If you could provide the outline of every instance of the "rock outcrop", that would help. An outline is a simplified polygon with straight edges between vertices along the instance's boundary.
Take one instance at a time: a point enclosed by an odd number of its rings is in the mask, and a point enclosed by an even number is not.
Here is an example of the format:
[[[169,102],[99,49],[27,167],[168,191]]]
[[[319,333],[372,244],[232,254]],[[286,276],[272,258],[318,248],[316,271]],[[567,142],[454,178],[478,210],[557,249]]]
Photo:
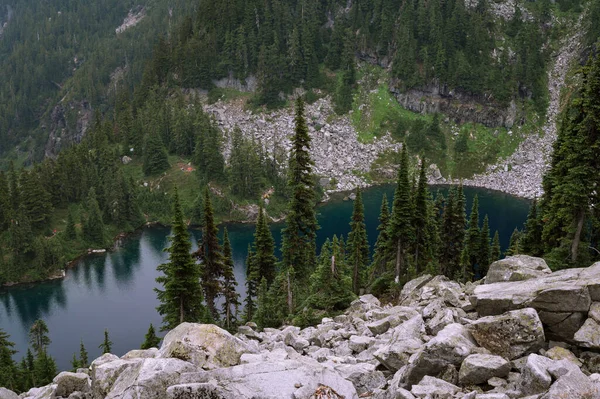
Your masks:
[[[184,323],[167,334],[160,349],[134,350],[120,358],[108,353],[93,361],[89,369],[59,374],[51,384],[19,395],[21,399],[87,398],[250,399],[342,399],[370,398],[375,399],[514,399],[600,399],[600,354],[596,353],[600,305],[600,262],[588,268],[549,272],[541,259],[519,256],[497,262],[490,268],[489,283],[458,284],[443,277],[426,275],[406,283],[396,305],[383,305],[372,295],[360,296],[343,314],[323,319],[318,325],[302,329],[292,326],[259,331],[253,323],[241,326],[235,336],[216,326]],[[560,341],[548,341],[548,336],[562,334],[553,322],[557,314],[580,315],[581,327]],[[0,398],[16,399],[12,392],[0,388]],[[565,324],[566,331],[571,331],[572,324]]]

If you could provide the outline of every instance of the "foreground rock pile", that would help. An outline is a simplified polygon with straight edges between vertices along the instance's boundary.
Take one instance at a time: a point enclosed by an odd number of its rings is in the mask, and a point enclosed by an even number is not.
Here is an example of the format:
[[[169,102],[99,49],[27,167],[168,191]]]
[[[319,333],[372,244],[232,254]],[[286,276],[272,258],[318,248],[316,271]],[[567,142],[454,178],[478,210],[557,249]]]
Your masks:
[[[175,399],[300,398],[447,399],[455,398],[474,399],[600,399],[600,262],[584,269],[572,269],[552,273],[542,259],[516,256],[492,264],[485,282],[463,285],[442,277],[422,276],[406,284],[401,292],[397,306],[384,305],[371,295],[365,295],[354,301],[344,314],[323,320],[318,326],[302,329],[291,326],[260,331],[251,323],[241,327],[235,337],[216,326],[185,323],[168,333],[160,349],[134,350],[121,357],[107,353],[94,361],[89,369],[59,374],[51,385],[33,389],[19,398],[166,398]],[[9,392],[0,390],[0,398],[18,398]]]

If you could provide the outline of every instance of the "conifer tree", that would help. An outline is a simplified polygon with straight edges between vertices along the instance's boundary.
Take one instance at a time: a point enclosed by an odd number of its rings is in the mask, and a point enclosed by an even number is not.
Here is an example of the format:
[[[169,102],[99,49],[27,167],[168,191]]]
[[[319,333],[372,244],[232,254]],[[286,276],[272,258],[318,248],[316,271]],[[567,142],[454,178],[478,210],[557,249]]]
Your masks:
[[[50,194],[45,189],[39,177],[39,171],[37,168],[31,171],[22,171],[20,179],[21,201],[20,205],[34,228],[40,228],[45,225],[53,210]]]
[[[80,363],[75,353],[74,352],[71,361],[71,372],[76,372],[79,367],[80,367]]]
[[[451,279],[460,272],[460,259],[464,243],[465,229],[466,222],[464,206],[465,202],[461,185],[459,188],[453,187],[449,190],[448,198],[444,209],[442,233],[443,243],[440,260],[442,273]]]
[[[491,256],[490,238],[490,234],[489,223],[488,215],[486,213],[483,223],[482,227],[480,231],[478,260],[479,262],[479,273],[478,277],[482,278],[486,275],[489,268]]]
[[[529,212],[522,238],[522,249],[524,253],[534,256],[539,257],[543,256],[543,240],[542,236],[543,232],[543,225],[538,212],[538,206],[537,199],[534,199]]]
[[[395,279],[396,283],[400,282],[407,270],[409,259],[409,250],[414,240],[414,230],[412,225],[413,213],[412,203],[410,197],[411,191],[408,170],[408,156],[406,146],[403,144],[401,154],[400,167],[398,173],[397,186],[395,191],[388,231],[389,242],[386,246],[389,252],[389,258],[394,260]]]
[[[379,214],[378,237],[374,249],[373,262],[371,267],[373,276],[372,277],[378,276],[385,272],[388,260],[387,255],[388,251],[386,247],[389,243],[388,228],[390,215],[389,214],[389,207],[386,194],[384,194]]]
[[[143,350],[153,348],[158,348],[161,339],[158,337],[156,335],[155,329],[152,323],[151,323],[147,332],[145,336],[144,342],[142,344],[140,348]]]
[[[14,349],[14,343],[9,340],[10,338],[6,332],[0,328],[0,387],[5,387],[12,390],[17,390],[17,367],[12,357],[16,352]]]
[[[158,266],[157,270],[163,274],[155,279],[164,289],[154,288],[160,304],[157,308],[158,313],[162,315],[163,323],[161,330],[167,330],[172,329],[182,322],[196,322],[203,321],[205,317],[205,310],[203,304],[202,292],[200,284],[200,268],[195,262],[190,252],[191,246],[186,224],[184,223],[177,190],[176,189],[174,197],[172,232],[170,239],[171,245],[166,250],[169,254],[169,261]]]
[[[468,229],[466,233],[465,247],[467,248],[468,260],[470,266],[470,270],[468,270],[469,276],[473,277],[475,276],[477,267],[481,266],[479,255],[481,251],[479,246],[481,242],[481,231],[479,227],[479,203],[478,196],[476,194],[473,200]],[[463,277],[468,277],[464,272]]]
[[[428,245],[431,244],[430,239],[427,235],[428,212],[427,205],[428,194],[426,173],[424,158],[421,162],[418,184],[416,189],[416,193],[414,197],[414,203],[413,226],[415,234],[414,251],[414,262],[416,274],[420,274],[426,267],[428,258]]]
[[[500,259],[501,255],[501,251],[499,237],[498,231],[496,229],[492,242],[490,252],[490,263],[492,263]]]
[[[364,222],[364,205],[362,199],[361,189],[357,187],[353,211],[350,224],[351,230],[348,236],[348,264],[351,268],[352,272],[352,286],[354,294],[359,294],[359,289],[365,286],[365,281],[366,269],[369,263],[369,246],[365,223]]]
[[[43,385],[49,384],[53,380],[57,373],[57,367],[54,359],[44,351],[37,355],[34,364],[34,371],[36,384]]]
[[[289,162],[289,180],[288,185],[292,197],[289,203],[289,209],[286,219],[286,224],[282,232],[282,265],[281,272],[285,276],[280,280],[285,291],[280,294],[286,297],[287,310],[290,314],[294,312],[295,297],[294,288],[296,279],[300,282],[306,282],[314,268],[316,252],[315,244],[317,225],[316,214],[314,209],[315,201],[314,185],[312,168],[314,163],[310,155],[311,142],[304,114],[304,103],[300,96],[296,101],[295,131],[292,141],[292,147]]]
[[[234,273],[234,266],[231,245],[228,234],[227,228],[225,228],[223,238],[223,254],[224,260],[223,275],[222,294],[224,298],[223,308],[224,324],[227,330],[231,330],[232,327],[237,318],[237,314],[240,303],[239,300],[239,295],[236,290],[237,284]]]
[[[75,240],[73,239],[77,238],[77,233],[74,218],[72,213],[69,209],[67,220],[65,231],[66,238],[70,240]]]
[[[310,308],[328,311],[337,311],[345,309],[355,297],[352,291],[352,279],[344,258],[341,243],[335,234],[332,241],[327,240],[323,246],[319,258],[319,264],[310,279],[310,295],[306,303]]]
[[[83,226],[84,238],[91,243],[97,245],[102,245],[104,242],[104,225],[102,216],[96,196],[96,190],[92,187],[88,193],[87,206],[88,215]]]
[[[4,172],[0,170],[0,233],[8,228],[10,221],[10,210],[11,210],[9,189],[8,182]]]
[[[254,266],[257,270],[258,274],[257,284],[263,277],[267,280],[267,284],[270,285],[273,281],[275,277],[277,259],[274,254],[275,244],[273,237],[268,225],[267,218],[265,214],[262,202],[259,206],[259,212],[254,235],[253,251],[254,255],[253,260]]]
[[[213,211],[208,188],[206,188],[204,198],[204,211],[202,237],[199,242],[197,257],[201,261],[202,279],[202,286],[208,311],[213,320],[219,320],[219,313],[216,307],[215,300],[220,294],[222,290],[221,286],[224,273],[224,261],[222,248],[219,242],[218,229],[214,220]]]
[[[250,245],[248,245],[248,253],[245,261],[246,269],[246,295],[244,309],[244,320],[248,322],[252,320],[256,311],[256,307],[257,305],[255,301],[257,299],[260,277],[258,269],[254,260],[254,255]]]
[[[522,246],[521,242],[522,234],[517,228],[515,228],[510,238],[509,245],[509,246],[505,253],[505,256],[510,256],[517,255],[522,253]]]
[[[51,342],[50,338],[48,336],[49,332],[48,328],[46,324],[43,320],[39,319],[32,324],[29,334],[30,345],[38,355],[41,353],[46,351],[47,347]]]
[[[110,353],[112,348],[112,341],[110,341],[108,331],[106,328],[104,331],[104,339],[102,343],[98,346],[102,351],[103,354]]]
[[[161,138],[159,134],[156,130],[156,128],[152,128],[147,137],[144,148],[144,157],[143,170],[145,175],[155,175],[166,171],[169,167],[168,155]]]
[[[83,340],[82,341],[81,339],[80,344],[79,364],[81,368],[86,368],[89,366],[88,355],[87,351],[84,345]]]

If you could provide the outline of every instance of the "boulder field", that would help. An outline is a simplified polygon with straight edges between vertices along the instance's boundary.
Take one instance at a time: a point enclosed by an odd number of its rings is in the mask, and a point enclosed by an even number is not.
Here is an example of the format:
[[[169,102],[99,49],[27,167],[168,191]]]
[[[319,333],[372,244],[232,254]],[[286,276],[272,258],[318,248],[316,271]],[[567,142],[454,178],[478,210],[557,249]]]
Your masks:
[[[18,395],[0,388],[0,399],[71,399],[128,398],[209,399],[352,399],[361,398],[384,399],[513,399],[600,399],[600,263],[581,269],[571,269],[552,272],[542,259],[525,256],[514,256],[492,264],[485,279],[475,283],[460,284],[441,276],[422,276],[407,283],[403,288],[395,305],[383,305],[372,295],[362,295],[342,314],[332,318],[323,318],[320,324],[303,329],[291,326],[259,331],[253,323],[241,326],[235,336],[214,325],[183,323],[165,336],[160,349],[133,350],[121,357],[108,353],[94,360],[89,368],[57,375],[52,384]]]

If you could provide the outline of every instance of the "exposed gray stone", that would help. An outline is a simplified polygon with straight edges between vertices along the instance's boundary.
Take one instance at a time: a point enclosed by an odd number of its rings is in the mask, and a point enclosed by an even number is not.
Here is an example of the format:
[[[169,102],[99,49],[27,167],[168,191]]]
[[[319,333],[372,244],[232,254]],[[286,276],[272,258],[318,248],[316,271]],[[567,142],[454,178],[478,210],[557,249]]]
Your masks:
[[[461,391],[459,387],[437,378],[428,376],[424,376],[418,385],[413,385],[411,391],[414,396],[418,398],[429,398],[434,397],[440,399],[448,399],[453,398],[455,394]]]
[[[481,318],[473,322],[469,328],[477,343],[495,354],[510,360],[515,359],[525,354],[534,352],[540,349],[544,345],[545,339],[543,327],[536,311],[531,308],[510,311],[498,316],[489,316]]]
[[[57,386],[55,393],[56,396],[60,396],[67,397],[73,393],[77,391],[82,392],[89,392],[91,389],[91,382],[89,376],[86,374],[80,373],[62,372],[56,376],[53,381]]]
[[[2,387],[0,387],[0,399],[18,399],[19,397],[17,394],[12,391]]]
[[[600,323],[590,316],[584,323],[582,327],[574,334],[574,339],[579,345],[583,347],[596,349],[600,349]]]
[[[554,365],[554,361],[545,357],[535,354],[531,354],[527,357],[527,361],[523,369],[519,385],[520,390],[523,396],[537,394],[546,392],[552,383],[552,378],[548,370],[548,369]]]
[[[464,385],[473,384],[481,384],[494,377],[506,377],[510,370],[510,363],[500,356],[481,354],[471,354],[462,363],[459,372],[459,382]]]
[[[550,275],[552,272],[545,262],[542,258],[533,257],[525,255],[515,255],[492,263],[485,278],[485,283],[488,284],[500,282],[516,281],[520,281],[538,278]]]

